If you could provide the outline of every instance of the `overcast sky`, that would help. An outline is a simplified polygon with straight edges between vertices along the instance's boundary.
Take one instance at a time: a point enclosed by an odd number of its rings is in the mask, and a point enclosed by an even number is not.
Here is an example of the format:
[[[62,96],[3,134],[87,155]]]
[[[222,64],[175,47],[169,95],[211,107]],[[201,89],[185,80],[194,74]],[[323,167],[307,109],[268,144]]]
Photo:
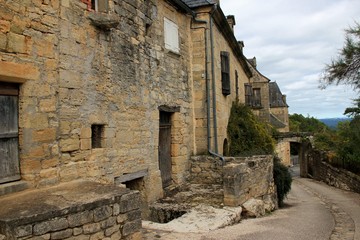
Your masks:
[[[236,22],[235,31],[235,36],[245,44],[244,55],[248,58],[256,57],[258,69],[265,76],[278,83],[283,94],[286,94],[290,113],[298,113],[318,118],[343,117],[344,109],[352,105],[352,100],[357,96],[350,86],[331,86],[323,90],[319,89],[319,78],[324,68],[326,63],[330,63],[331,59],[336,57],[344,42],[344,29],[354,25],[354,21],[360,22],[360,0],[248,0],[220,0],[220,5],[225,15],[235,15]]]

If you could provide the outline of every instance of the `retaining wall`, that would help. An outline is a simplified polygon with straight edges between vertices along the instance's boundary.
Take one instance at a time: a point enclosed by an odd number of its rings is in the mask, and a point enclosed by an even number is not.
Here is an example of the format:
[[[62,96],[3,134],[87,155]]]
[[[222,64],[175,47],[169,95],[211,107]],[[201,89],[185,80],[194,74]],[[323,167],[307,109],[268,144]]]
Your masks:
[[[118,240],[123,239],[129,240],[142,239],[141,232],[141,224],[140,195],[138,191],[132,191],[112,185],[106,185],[90,182],[74,182],[47,189],[28,191],[7,196],[0,200],[0,240],[23,240],[27,239],[32,240],[42,240],[65,239],[73,240],[114,239]]]

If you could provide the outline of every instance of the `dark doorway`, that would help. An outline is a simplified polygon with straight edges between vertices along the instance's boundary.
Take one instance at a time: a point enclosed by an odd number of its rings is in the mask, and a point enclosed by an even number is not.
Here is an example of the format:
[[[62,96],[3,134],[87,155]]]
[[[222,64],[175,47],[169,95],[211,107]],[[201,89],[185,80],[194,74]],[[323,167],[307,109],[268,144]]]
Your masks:
[[[0,83],[0,183],[10,182],[20,179],[20,174],[18,150],[18,86],[16,85],[6,84]]]
[[[162,182],[163,188],[164,188],[170,185],[172,180],[171,174],[172,172],[171,149],[171,117],[172,113],[168,112],[160,111],[159,137],[159,145],[158,149],[159,161],[159,166],[161,173]]]

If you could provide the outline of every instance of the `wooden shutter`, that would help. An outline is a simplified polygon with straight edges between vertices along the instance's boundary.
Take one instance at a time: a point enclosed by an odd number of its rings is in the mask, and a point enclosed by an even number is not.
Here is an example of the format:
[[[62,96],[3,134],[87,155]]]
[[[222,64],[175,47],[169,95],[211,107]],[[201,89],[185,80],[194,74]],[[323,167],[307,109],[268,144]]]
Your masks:
[[[179,43],[178,26],[173,22],[166,18],[164,18],[164,32],[165,44],[165,48],[175,52],[178,53],[179,53]]]
[[[248,106],[252,106],[252,86],[249,84],[245,84],[245,104]]]
[[[5,86],[2,84],[0,84],[0,149],[0,183],[8,182],[13,181],[20,179],[20,172],[18,156],[18,93],[17,86],[13,86],[9,85]]]
[[[229,57],[229,53],[227,52],[223,52],[222,50],[221,55],[221,71],[222,91],[223,95],[230,95],[230,70]]]

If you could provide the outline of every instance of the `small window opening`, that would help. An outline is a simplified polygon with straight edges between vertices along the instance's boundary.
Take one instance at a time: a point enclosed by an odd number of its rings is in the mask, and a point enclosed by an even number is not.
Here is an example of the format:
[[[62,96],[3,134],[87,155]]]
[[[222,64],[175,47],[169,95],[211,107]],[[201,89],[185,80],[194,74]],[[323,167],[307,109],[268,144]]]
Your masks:
[[[103,141],[104,125],[92,125],[91,128],[92,133],[91,131],[92,148],[102,148],[103,146]]]
[[[91,0],[91,9],[95,10],[95,11],[99,10],[97,8],[97,0]]]

